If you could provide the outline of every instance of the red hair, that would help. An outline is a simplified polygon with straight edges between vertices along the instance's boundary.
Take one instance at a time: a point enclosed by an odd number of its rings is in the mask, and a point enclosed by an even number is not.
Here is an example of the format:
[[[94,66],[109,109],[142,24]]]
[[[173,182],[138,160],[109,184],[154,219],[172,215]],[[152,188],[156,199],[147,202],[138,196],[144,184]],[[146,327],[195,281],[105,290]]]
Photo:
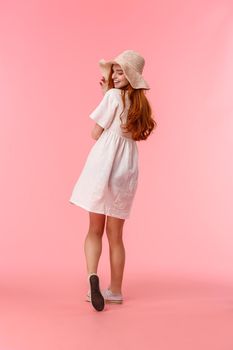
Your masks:
[[[127,118],[127,122],[125,126],[126,131],[131,133],[133,139],[136,141],[146,140],[151,133],[154,128],[158,126],[152,115],[152,109],[150,104],[145,94],[145,89],[134,89],[129,83],[127,86],[122,88],[122,98],[124,109],[125,107],[125,95],[128,90],[128,95],[131,103],[129,109]],[[108,90],[114,87],[114,83],[112,79],[112,75],[113,71],[112,66],[108,78]]]

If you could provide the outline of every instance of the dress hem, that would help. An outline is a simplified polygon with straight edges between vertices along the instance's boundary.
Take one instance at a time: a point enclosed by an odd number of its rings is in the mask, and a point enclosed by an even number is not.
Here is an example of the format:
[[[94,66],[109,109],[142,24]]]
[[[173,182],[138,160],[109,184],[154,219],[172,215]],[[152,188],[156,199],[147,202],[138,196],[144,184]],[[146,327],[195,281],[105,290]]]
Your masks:
[[[101,211],[93,210],[89,208],[82,204],[80,204],[70,199],[69,201],[71,204],[75,204],[75,205],[80,207],[90,212],[96,213],[99,214],[103,214],[107,216],[110,216],[122,219],[128,219],[129,217],[129,215],[124,216],[120,216],[116,214],[109,214],[105,212]]]

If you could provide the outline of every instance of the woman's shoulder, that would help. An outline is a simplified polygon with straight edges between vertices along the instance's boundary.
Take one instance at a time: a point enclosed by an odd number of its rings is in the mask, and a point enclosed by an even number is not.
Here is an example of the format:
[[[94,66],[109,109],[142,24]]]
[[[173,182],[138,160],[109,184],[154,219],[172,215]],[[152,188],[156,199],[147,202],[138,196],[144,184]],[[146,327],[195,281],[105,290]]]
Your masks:
[[[110,98],[112,101],[116,101],[121,104],[122,102],[122,89],[118,88],[110,88],[110,89],[106,91],[104,96],[106,96],[106,98]]]
[[[108,89],[105,93],[106,96],[117,96],[121,95],[121,89],[117,88],[112,88]]]
[[[115,88],[111,88],[107,90],[104,95],[103,100],[107,102],[106,103],[110,102],[111,103],[119,105],[121,102],[121,89]]]

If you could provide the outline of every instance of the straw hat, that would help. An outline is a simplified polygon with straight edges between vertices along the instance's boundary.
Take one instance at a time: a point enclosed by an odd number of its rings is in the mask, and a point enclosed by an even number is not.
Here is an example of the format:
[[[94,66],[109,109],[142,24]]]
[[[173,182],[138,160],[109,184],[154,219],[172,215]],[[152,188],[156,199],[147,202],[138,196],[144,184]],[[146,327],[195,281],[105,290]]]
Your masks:
[[[142,76],[143,69],[145,64],[144,58],[137,52],[133,50],[126,50],[114,58],[106,62],[104,59],[99,60],[99,64],[100,68],[102,74],[107,81],[109,75],[112,64],[119,64],[123,71],[126,78],[134,89],[150,89],[148,84]]]

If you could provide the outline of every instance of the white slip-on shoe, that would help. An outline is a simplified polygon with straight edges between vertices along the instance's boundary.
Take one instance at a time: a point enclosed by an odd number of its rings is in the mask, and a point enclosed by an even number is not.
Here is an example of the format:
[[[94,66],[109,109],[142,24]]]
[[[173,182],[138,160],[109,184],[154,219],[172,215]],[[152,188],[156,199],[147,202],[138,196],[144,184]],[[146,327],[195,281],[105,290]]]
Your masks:
[[[123,303],[123,298],[122,294],[118,293],[113,293],[109,288],[100,292],[102,293],[102,294],[104,298],[106,303],[121,304]]]

